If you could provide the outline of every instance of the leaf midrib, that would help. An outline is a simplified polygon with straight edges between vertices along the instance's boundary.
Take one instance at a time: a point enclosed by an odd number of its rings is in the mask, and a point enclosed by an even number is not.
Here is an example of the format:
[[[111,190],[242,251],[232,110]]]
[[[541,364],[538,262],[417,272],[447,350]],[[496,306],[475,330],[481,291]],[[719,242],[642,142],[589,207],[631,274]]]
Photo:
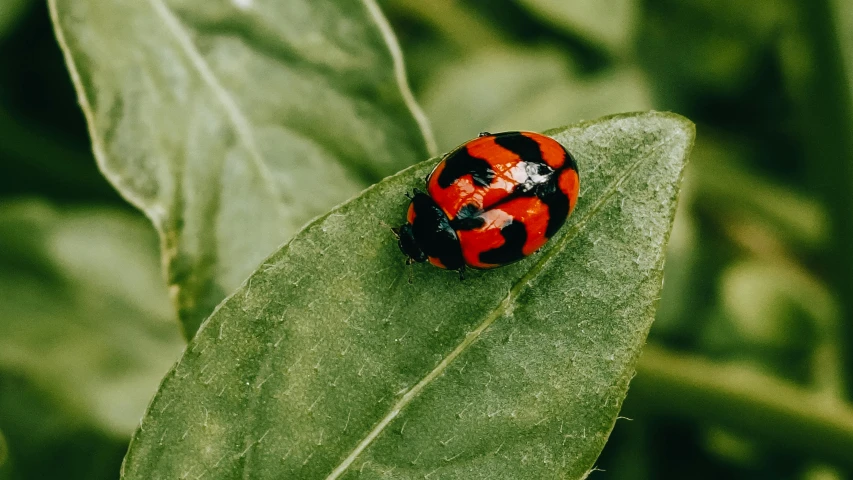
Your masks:
[[[671,135],[649,149],[648,154],[632,163],[624,174],[608,186],[599,200],[592,206],[587,214],[576,222],[569,231],[530,268],[510,289],[506,296],[485,320],[474,330],[468,333],[460,344],[452,351],[431,371],[420,381],[405,393],[401,398],[339,465],[325,479],[334,480],[340,477],[356,459],[384,430],[399,414],[412,401],[435,379],[440,376],[453,361],[464,352],[499,318],[507,311],[510,304],[528,286],[530,282],[559,251],[579,233],[584,226],[618,190],[621,185],[637,171],[642,163],[650,158],[655,158],[654,153],[673,139],[676,135]]]
[[[287,217],[284,194],[272,180],[273,176],[268,168],[265,160],[258,148],[250,123],[228,91],[222,85],[206,61],[196,47],[176,16],[162,0],[148,0],[149,4],[157,15],[162,19],[167,28],[204,82],[225,110],[229,120],[241,141],[248,151],[251,162],[256,170],[268,193],[272,198],[278,200],[277,205],[279,212],[283,218]]]

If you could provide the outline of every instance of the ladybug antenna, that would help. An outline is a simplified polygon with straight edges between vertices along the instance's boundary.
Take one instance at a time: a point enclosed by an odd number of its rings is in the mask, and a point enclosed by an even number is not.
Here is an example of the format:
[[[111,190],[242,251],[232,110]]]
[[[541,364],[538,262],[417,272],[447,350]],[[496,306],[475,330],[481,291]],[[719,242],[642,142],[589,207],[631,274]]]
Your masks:
[[[414,261],[410,258],[408,260],[407,258],[407,263],[409,272],[408,277],[408,284],[411,285],[413,284],[414,269],[413,265]]]
[[[378,223],[384,227],[387,228],[392,231],[392,232],[395,236],[395,237],[399,238],[399,227],[394,227],[385,222],[380,219],[377,219]]]

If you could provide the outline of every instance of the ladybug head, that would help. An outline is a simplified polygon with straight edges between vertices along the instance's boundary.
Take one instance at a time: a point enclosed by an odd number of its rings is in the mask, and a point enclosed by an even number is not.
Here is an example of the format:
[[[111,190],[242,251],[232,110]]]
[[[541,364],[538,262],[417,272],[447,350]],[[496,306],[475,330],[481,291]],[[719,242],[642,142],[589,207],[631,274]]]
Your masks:
[[[423,262],[427,260],[427,256],[416,244],[411,223],[403,224],[399,229],[393,229],[394,233],[398,238],[398,244],[400,249],[408,258],[407,263],[419,262]]]

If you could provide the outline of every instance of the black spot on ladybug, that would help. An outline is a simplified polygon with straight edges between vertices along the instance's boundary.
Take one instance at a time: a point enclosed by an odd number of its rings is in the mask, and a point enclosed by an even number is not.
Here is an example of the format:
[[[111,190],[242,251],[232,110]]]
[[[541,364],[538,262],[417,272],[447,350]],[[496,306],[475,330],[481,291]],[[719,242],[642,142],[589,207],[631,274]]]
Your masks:
[[[565,152],[566,166],[579,173],[578,166],[576,161],[574,157],[569,151],[564,148],[563,149]]]
[[[464,218],[473,217],[478,215],[483,212],[477,205],[472,203],[469,203],[460,208],[457,214],[457,218]]]
[[[548,208],[548,212],[549,216],[545,234],[546,238],[551,238],[562,226],[565,222],[569,214],[570,200],[566,195],[559,187],[559,174],[554,174],[547,183],[540,186],[536,193],[539,198]]]
[[[511,151],[517,155],[525,162],[536,164],[545,164],[539,144],[535,140],[517,132],[506,132],[508,133],[495,136],[495,143],[504,148]]]
[[[475,184],[485,188],[490,185],[495,176],[495,173],[490,164],[485,160],[471,156],[466,148],[461,148],[449,156],[445,161],[445,167],[438,178],[438,183],[441,188],[447,188],[460,178],[466,175],[471,175]]]
[[[447,269],[458,269],[465,265],[457,234],[451,226],[446,215],[430,196],[417,190],[411,201],[415,211],[415,218],[409,230],[407,224],[401,227],[399,245],[404,254],[418,262],[426,261],[426,256],[438,258]],[[423,252],[419,256],[418,252]]]
[[[481,217],[468,217],[464,218],[457,218],[450,221],[450,224],[453,229],[458,231],[465,230],[474,230],[483,227],[485,224],[485,220]]]
[[[504,244],[499,247],[480,253],[479,258],[481,262],[488,264],[496,264],[501,265],[511,263],[524,258],[523,247],[527,239],[527,233],[525,225],[520,222],[512,221],[504,226],[501,230],[501,234],[504,238]]]
[[[456,230],[473,230],[481,227],[485,224],[485,220],[481,217],[482,211],[477,205],[471,204],[467,204],[460,209],[455,218],[450,221],[451,227]]]

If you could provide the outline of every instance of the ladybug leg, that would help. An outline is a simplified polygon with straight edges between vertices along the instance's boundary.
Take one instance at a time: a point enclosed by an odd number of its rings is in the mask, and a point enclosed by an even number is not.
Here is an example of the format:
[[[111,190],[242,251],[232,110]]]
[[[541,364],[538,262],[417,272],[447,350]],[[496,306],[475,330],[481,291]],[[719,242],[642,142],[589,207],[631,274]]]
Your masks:
[[[465,267],[464,265],[458,269],[458,272],[460,281],[463,281],[465,277]]]
[[[478,138],[481,137],[489,136],[492,135],[488,132],[481,132],[478,134]]]

